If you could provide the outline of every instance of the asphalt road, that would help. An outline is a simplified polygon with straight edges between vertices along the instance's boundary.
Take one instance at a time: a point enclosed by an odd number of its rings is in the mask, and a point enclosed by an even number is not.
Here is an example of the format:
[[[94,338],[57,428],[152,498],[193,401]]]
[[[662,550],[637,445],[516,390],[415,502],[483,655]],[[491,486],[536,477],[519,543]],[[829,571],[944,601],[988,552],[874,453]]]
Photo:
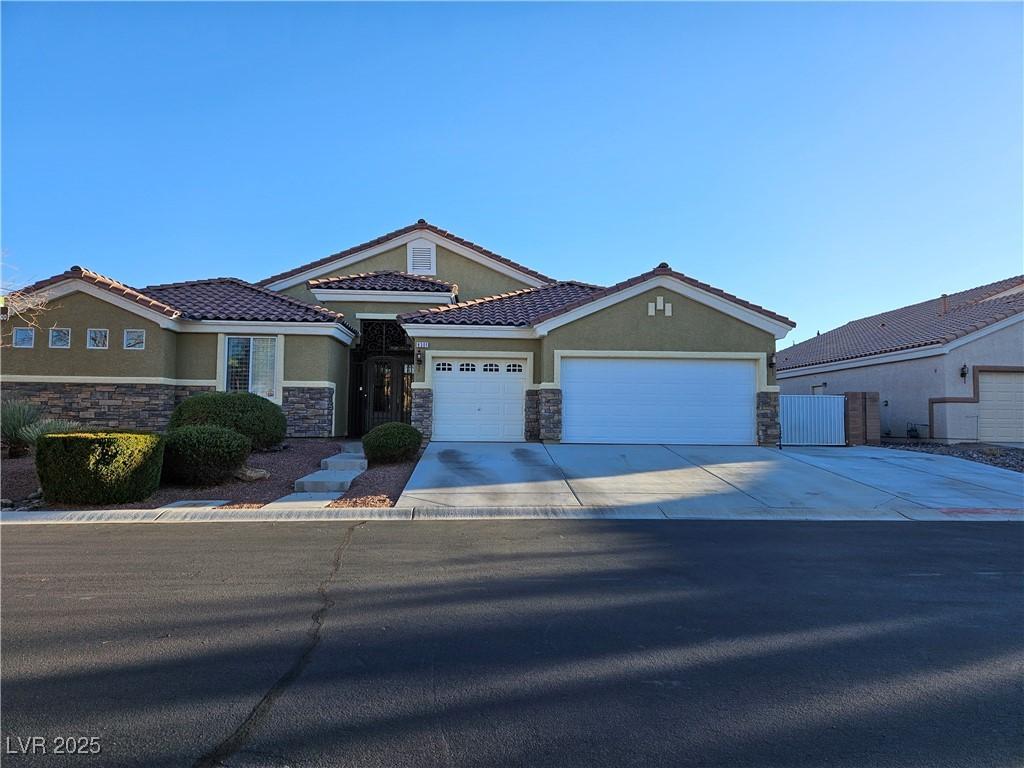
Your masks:
[[[429,523],[11,526],[2,531],[2,728],[8,754],[33,736],[45,737],[48,754],[3,755],[4,766],[507,766],[866,766],[1012,766],[1024,762],[1023,526],[1012,523],[844,523],[599,521],[433,522]],[[55,756],[54,738],[99,736],[100,755]]]

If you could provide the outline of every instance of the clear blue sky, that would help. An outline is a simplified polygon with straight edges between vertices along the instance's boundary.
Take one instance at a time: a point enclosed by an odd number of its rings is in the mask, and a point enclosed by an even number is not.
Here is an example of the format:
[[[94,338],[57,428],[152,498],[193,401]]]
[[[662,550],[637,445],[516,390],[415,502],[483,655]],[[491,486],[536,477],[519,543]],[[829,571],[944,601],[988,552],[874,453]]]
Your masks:
[[[796,341],[865,314],[1022,272],[1022,12],[1020,4],[666,5],[16,4],[2,5],[3,223],[5,282],[30,281],[79,263],[135,285],[221,275],[255,279],[334,252],[422,217],[556,277],[610,284],[667,260],[673,267],[796,319]]]

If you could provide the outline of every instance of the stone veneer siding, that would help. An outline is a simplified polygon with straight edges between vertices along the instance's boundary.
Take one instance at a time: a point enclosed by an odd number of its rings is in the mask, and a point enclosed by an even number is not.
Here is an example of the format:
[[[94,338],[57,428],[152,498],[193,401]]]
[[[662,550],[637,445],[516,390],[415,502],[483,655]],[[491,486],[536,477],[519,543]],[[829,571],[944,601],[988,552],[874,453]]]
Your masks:
[[[779,402],[779,393],[772,391],[757,392],[756,409],[757,443],[761,446],[778,446],[780,439]]]
[[[192,394],[214,388],[163,384],[118,383],[113,384],[30,382],[3,382],[2,387],[3,400],[25,400],[39,407],[44,417],[71,419],[91,428],[152,430],[159,431],[164,429],[176,404]]]
[[[539,418],[539,439],[543,441],[560,441],[562,433],[562,389],[542,389],[537,391]]]
[[[327,387],[284,387],[282,394],[282,407],[287,420],[287,434],[291,437],[331,437],[334,433],[334,389]]]
[[[540,441],[540,411],[538,390],[531,389],[525,391],[525,425],[524,436],[527,441]]]
[[[411,425],[422,432],[424,442],[429,441],[432,435],[433,405],[433,390],[428,388],[414,388],[412,392]]]

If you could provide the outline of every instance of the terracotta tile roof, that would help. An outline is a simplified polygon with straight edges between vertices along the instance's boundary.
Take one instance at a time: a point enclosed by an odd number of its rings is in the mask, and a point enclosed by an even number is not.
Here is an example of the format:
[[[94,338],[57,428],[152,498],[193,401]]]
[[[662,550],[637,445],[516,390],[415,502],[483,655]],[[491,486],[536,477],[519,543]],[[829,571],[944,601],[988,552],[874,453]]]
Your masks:
[[[550,277],[493,252],[479,245],[420,219],[416,223],[406,226],[350,248],[260,280],[257,285],[264,286],[346,257],[417,230],[429,231],[439,236],[444,237],[514,269],[544,282],[554,282]]]
[[[601,291],[600,287],[572,281],[565,281],[534,288],[528,288],[508,293],[410,312],[399,316],[399,320],[404,323],[517,326],[522,327],[534,324],[536,318],[567,305],[573,304],[593,293]]]
[[[1005,318],[1024,312],[1024,274],[949,295],[945,298],[945,309],[941,297],[856,320],[808,340],[777,352],[777,370],[781,371],[933,345],[947,343]],[[998,296],[1014,289],[1019,290],[1004,296]]]
[[[22,290],[27,293],[34,293],[70,279],[79,280],[95,285],[146,308],[163,314],[172,319],[200,320],[338,323],[355,332],[344,323],[342,314],[289,297],[251,284],[236,278],[220,278],[150,286],[140,289],[133,288],[113,279],[76,265],[64,272],[33,284]]]
[[[140,290],[144,293],[179,309],[184,319],[231,321],[338,323],[344,325],[342,314],[246,282],[236,278],[223,277],[201,280],[149,286]]]
[[[307,287],[312,288],[350,290],[435,292],[448,293],[452,291],[453,285],[430,276],[417,275],[399,271],[378,271],[373,272],[314,279],[307,281]]]
[[[663,266],[606,288],[570,281],[460,303],[453,305],[428,309],[402,315],[401,322],[414,323],[503,325],[527,326],[536,324],[658,276],[670,276],[751,310],[791,326],[796,324],[787,318]]]

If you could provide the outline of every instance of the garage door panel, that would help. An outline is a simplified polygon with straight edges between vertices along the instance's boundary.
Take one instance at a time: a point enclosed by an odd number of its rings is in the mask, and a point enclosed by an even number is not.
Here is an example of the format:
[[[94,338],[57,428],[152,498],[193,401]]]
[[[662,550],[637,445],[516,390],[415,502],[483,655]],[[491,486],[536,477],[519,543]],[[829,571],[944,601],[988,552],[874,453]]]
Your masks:
[[[756,438],[754,419],[756,383],[756,367],[753,362],[733,360],[687,360],[628,358],[621,359],[571,358],[562,361],[561,376],[563,395],[563,442],[713,444],[753,444]]]
[[[1024,442],[1024,373],[1012,372],[984,372],[979,374],[978,440],[990,442]]]
[[[432,439],[440,441],[523,441],[524,434],[525,372],[515,369],[524,367],[516,361],[477,361],[473,370],[461,370],[459,358],[436,361],[433,374],[434,406]],[[494,370],[492,364],[498,363],[498,370]]]

